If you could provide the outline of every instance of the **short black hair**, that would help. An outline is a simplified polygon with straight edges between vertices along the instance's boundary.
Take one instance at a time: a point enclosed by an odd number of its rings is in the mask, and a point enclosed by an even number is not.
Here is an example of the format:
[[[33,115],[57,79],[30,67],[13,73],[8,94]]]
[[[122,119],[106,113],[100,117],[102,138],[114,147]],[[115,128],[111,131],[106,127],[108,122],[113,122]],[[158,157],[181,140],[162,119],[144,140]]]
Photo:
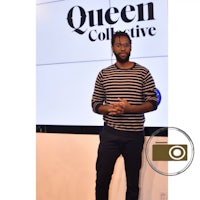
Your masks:
[[[131,45],[131,40],[129,35],[124,31],[125,32],[121,31],[118,31],[114,33],[112,37],[111,42],[112,46],[113,46],[116,38],[118,37],[122,37],[123,36],[127,37]]]

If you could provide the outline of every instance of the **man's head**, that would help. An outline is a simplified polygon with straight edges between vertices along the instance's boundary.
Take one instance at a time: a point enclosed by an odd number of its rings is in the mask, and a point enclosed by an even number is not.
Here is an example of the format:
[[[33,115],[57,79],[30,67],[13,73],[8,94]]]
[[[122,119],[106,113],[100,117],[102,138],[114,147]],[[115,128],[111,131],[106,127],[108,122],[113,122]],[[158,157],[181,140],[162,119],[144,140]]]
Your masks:
[[[128,34],[124,32],[118,31],[113,36],[111,41],[113,53],[114,53],[118,62],[123,63],[128,62],[129,60],[131,49],[131,40]]]

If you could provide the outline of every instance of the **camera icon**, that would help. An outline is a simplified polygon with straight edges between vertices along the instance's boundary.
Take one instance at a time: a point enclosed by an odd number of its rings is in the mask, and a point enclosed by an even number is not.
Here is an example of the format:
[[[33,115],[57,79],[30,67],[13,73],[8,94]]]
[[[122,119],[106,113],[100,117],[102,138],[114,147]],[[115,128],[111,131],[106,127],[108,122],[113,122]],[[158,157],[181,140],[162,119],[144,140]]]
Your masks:
[[[187,145],[185,144],[164,144],[158,143],[153,145],[152,146],[152,160],[155,161],[183,161],[187,160]]]

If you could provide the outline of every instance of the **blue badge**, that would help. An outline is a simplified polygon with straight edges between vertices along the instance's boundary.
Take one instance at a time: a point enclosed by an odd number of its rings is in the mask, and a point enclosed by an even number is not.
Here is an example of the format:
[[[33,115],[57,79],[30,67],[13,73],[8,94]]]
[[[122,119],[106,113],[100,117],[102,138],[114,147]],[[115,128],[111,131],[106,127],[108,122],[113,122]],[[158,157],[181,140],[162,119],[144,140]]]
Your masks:
[[[161,100],[161,95],[160,91],[156,88],[156,92],[158,99],[158,106],[160,104]]]

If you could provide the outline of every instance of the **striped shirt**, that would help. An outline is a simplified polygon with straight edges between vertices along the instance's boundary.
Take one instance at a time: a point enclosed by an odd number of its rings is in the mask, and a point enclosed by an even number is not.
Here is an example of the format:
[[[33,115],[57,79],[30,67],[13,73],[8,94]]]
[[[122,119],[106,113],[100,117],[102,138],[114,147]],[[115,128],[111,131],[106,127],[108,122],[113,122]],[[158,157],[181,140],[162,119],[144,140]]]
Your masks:
[[[140,105],[143,103],[148,101],[151,102],[154,107],[154,111],[157,107],[157,98],[155,84],[153,78],[150,73],[148,69],[136,63],[134,63],[133,67],[129,69],[119,69],[116,65],[112,65],[100,71],[97,77],[95,84],[94,92],[92,98],[92,107],[94,112],[98,114],[98,109],[100,105],[107,104],[118,101],[118,97],[126,99],[131,105]],[[145,118],[143,113],[124,113],[123,115],[117,116],[104,115],[103,118],[105,123],[109,126],[115,128],[113,129],[128,131],[133,131],[140,132],[144,130],[144,124]]]

